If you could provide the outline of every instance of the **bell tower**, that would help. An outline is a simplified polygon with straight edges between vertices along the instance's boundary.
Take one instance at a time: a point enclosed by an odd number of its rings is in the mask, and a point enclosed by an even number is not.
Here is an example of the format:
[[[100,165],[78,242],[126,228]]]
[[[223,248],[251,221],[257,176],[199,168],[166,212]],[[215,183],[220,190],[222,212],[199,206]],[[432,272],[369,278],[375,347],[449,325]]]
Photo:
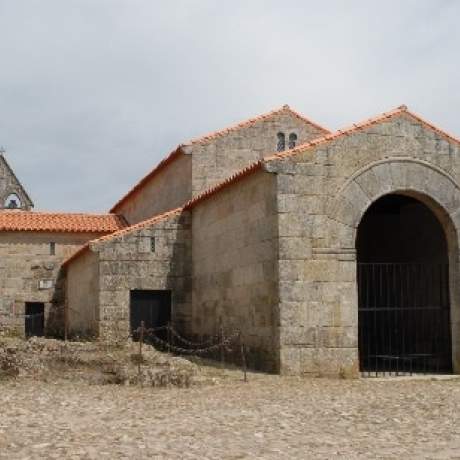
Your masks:
[[[34,205],[26,191],[15,175],[5,158],[5,150],[0,146],[0,210],[10,210],[14,209],[23,210],[31,210]]]

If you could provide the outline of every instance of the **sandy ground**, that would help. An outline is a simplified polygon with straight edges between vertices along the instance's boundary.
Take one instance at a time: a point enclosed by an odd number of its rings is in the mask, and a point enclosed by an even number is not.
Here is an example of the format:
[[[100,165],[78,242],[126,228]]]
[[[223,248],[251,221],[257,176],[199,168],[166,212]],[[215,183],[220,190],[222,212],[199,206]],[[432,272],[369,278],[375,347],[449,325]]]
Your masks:
[[[251,374],[249,384],[237,378],[216,385],[182,389],[161,389],[87,384],[80,382],[45,383],[26,379],[0,383],[0,459],[7,459],[114,459],[175,458],[226,459],[261,458],[265,459],[356,458],[460,458],[460,380],[403,380],[395,378],[382,381],[368,379],[356,381],[318,379],[295,379]]]

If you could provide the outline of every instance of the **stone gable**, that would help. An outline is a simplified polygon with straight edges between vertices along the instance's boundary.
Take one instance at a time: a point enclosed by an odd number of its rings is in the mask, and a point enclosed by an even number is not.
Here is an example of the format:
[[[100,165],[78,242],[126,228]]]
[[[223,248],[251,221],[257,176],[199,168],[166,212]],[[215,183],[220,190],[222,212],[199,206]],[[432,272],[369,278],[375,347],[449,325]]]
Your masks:
[[[241,169],[277,150],[278,134],[282,132],[285,137],[285,149],[289,147],[289,135],[296,135],[296,146],[328,133],[325,129],[304,118],[286,106],[280,109],[195,140],[180,146],[161,162],[110,210],[125,216],[129,223],[133,224],[179,206],[213,186],[226,179]]]
[[[30,210],[33,206],[33,204],[27,193],[9,165],[2,151],[0,151],[0,209],[11,207],[16,207],[23,210]]]

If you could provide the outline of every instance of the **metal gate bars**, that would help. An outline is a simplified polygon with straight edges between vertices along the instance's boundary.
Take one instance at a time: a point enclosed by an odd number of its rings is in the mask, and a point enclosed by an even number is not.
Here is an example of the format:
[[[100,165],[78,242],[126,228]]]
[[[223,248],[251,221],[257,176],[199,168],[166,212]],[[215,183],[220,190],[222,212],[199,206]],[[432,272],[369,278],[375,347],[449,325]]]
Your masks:
[[[363,376],[396,375],[408,375],[414,373],[447,373],[452,371],[449,287],[449,273],[447,264],[387,263],[358,263],[358,312],[360,369]]]

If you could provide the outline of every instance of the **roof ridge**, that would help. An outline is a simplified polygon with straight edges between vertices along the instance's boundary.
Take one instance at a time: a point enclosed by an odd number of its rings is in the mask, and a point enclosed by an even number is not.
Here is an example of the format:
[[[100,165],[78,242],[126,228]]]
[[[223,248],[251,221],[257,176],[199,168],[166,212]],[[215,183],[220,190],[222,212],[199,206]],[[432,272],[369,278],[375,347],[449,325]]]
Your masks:
[[[89,233],[106,234],[120,229],[126,227],[127,223],[123,216],[116,214],[97,215],[85,214],[52,214],[28,211],[0,211],[0,232],[16,232],[20,231],[35,232],[68,233]]]
[[[331,133],[300,145],[287,151],[268,155],[238,171],[224,180],[204,191],[190,200],[184,205],[184,209],[188,209],[192,208],[197,204],[230,184],[238,181],[252,172],[261,168],[263,163],[288,157],[306,149],[348,133],[350,131],[360,129],[365,125],[368,126],[382,119],[389,118],[408,109],[403,105],[391,111],[383,113],[375,117],[370,118],[362,122],[355,124],[348,128]]]
[[[180,212],[185,208],[180,207],[165,212],[152,217],[145,220],[121,229],[113,232],[107,235],[102,236],[94,239],[87,242],[82,246],[74,253],[62,262],[62,267],[66,267],[69,263],[80,256],[84,252],[90,248],[90,244],[94,244],[100,242],[106,241],[131,232],[147,226],[158,222],[167,218],[174,214],[178,214]]]
[[[107,240],[158,221],[182,210],[188,210],[192,208],[202,201],[217,193],[231,184],[237,182],[253,172],[262,169],[262,164],[275,160],[286,158],[294,155],[305,150],[360,130],[385,120],[404,113],[420,122],[441,135],[447,137],[455,142],[460,144],[460,140],[433,125],[409,110],[406,105],[401,105],[395,109],[353,124],[347,128],[340,129],[334,132],[300,145],[288,151],[269,155],[249,165],[233,174],[226,179],[211,187],[186,202],[183,207],[177,208],[155,216],[133,225],[104,236],[98,238],[87,243],[62,264],[63,266],[68,264],[72,260],[89,247],[90,243]]]
[[[197,137],[179,145],[162,160],[147,174],[141,179],[111,207],[109,212],[116,212],[117,208],[127,200],[131,196],[137,192],[141,187],[170,163],[183,151],[183,147],[199,144],[225,135],[229,133],[245,127],[250,126],[259,121],[264,120],[282,112],[289,112],[299,119],[326,133],[332,132],[318,124],[291,108],[288,104],[284,105],[269,112],[264,113],[219,130],[211,132],[202,136]]]
[[[142,186],[176,158],[183,152],[183,147],[203,143],[237,130],[251,125],[257,122],[271,117],[284,111],[288,111],[299,119],[326,133],[331,133],[328,129],[314,122],[298,112],[292,109],[289,105],[285,105],[266,113],[258,115],[222,129],[194,138],[184,143],[180,144],[162,160],[147,174],[141,179],[124,195],[112,206],[109,212],[113,212],[131,196],[137,192]]]
[[[325,132],[330,132],[329,130],[312,121],[295,110],[291,109],[289,105],[285,104],[282,106],[265,113],[252,117],[229,126],[215,131],[212,131],[204,135],[191,139],[183,145],[192,145],[204,143],[208,141],[225,135],[236,130],[253,125],[253,124],[271,117],[285,111],[292,113],[295,116],[305,122]]]
[[[392,110],[373,117],[368,118],[362,121],[345,128],[339,129],[335,132],[300,145],[288,151],[273,154],[267,157],[264,157],[264,161],[271,161],[282,158],[290,157],[309,148],[322,144],[335,139],[366,128],[380,122],[394,117],[398,115],[405,114],[415,119],[440,135],[460,144],[460,140],[454,136],[447,133],[408,109],[406,105],[403,104]]]
[[[267,163],[271,161],[285,158],[293,156],[307,149],[333,140],[339,137],[345,136],[380,122],[394,117],[401,114],[406,114],[415,119],[442,135],[460,144],[460,140],[433,125],[409,110],[407,106],[403,104],[394,109],[369,118],[345,128],[341,129],[298,146],[293,149],[283,152],[271,154],[253,163],[238,171],[223,181],[211,187],[190,200],[184,205],[184,209],[189,209],[205,199],[231,184],[240,180],[244,177],[257,170],[262,168],[263,163]]]
[[[292,149],[287,151],[275,153],[264,158],[263,160],[268,162],[274,160],[293,156],[304,151],[308,148],[313,147],[318,145],[349,134],[356,131],[363,129],[379,122],[393,117],[404,112],[408,111],[407,106],[401,105],[395,109],[385,112],[373,117],[368,118],[360,122],[352,124],[352,125],[345,128],[339,129],[334,132],[299,145]]]
[[[58,216],[76,216],[97,217],[101,217],[114,216],[124,218],[123,214],[113,213],[89,213],[81,212],[47,211],[24,210],[16,209],[12,210],[7,208],[0,210],[0,214],[12,214],[19,215],[17,214],[26,215],[35,215]]]
[[[285,107],[295,116],[303,121],[304,121],[325,132],[326,133],[330,133],[331,131],[318,123],[313,121],[312,120],[301,113],[293,109],[288,105],[286,103],[286,105],[282,107]]]
[[[249,165],[233,174],[224,180],[209,188],[194,197],[187,202],[184,206],[184,210],[192,209],[195,205],[204,200],[208,197],[216,193],[220,190],[226,187],[230,184],[238,181],[255,171],[261,168],[263,163],[263,158]]]
[[[416,119],[422,123],[424,125],[428,127],[442,136],[447,138],[455,142],[460,144],[460,138],[457,137],[438,127],[425,119],[418,114],[406,108],[406,111],[408,115]]]
[[[90,241],[90,243],[94,243],[111,239],[130,232],[140,229],[157,222],[163,220],[168,217],[174,214],[177,214],[183,210],[183,207],[179,207],[167,211],[149,218],[116,231],[108,235],[102,236]]]

